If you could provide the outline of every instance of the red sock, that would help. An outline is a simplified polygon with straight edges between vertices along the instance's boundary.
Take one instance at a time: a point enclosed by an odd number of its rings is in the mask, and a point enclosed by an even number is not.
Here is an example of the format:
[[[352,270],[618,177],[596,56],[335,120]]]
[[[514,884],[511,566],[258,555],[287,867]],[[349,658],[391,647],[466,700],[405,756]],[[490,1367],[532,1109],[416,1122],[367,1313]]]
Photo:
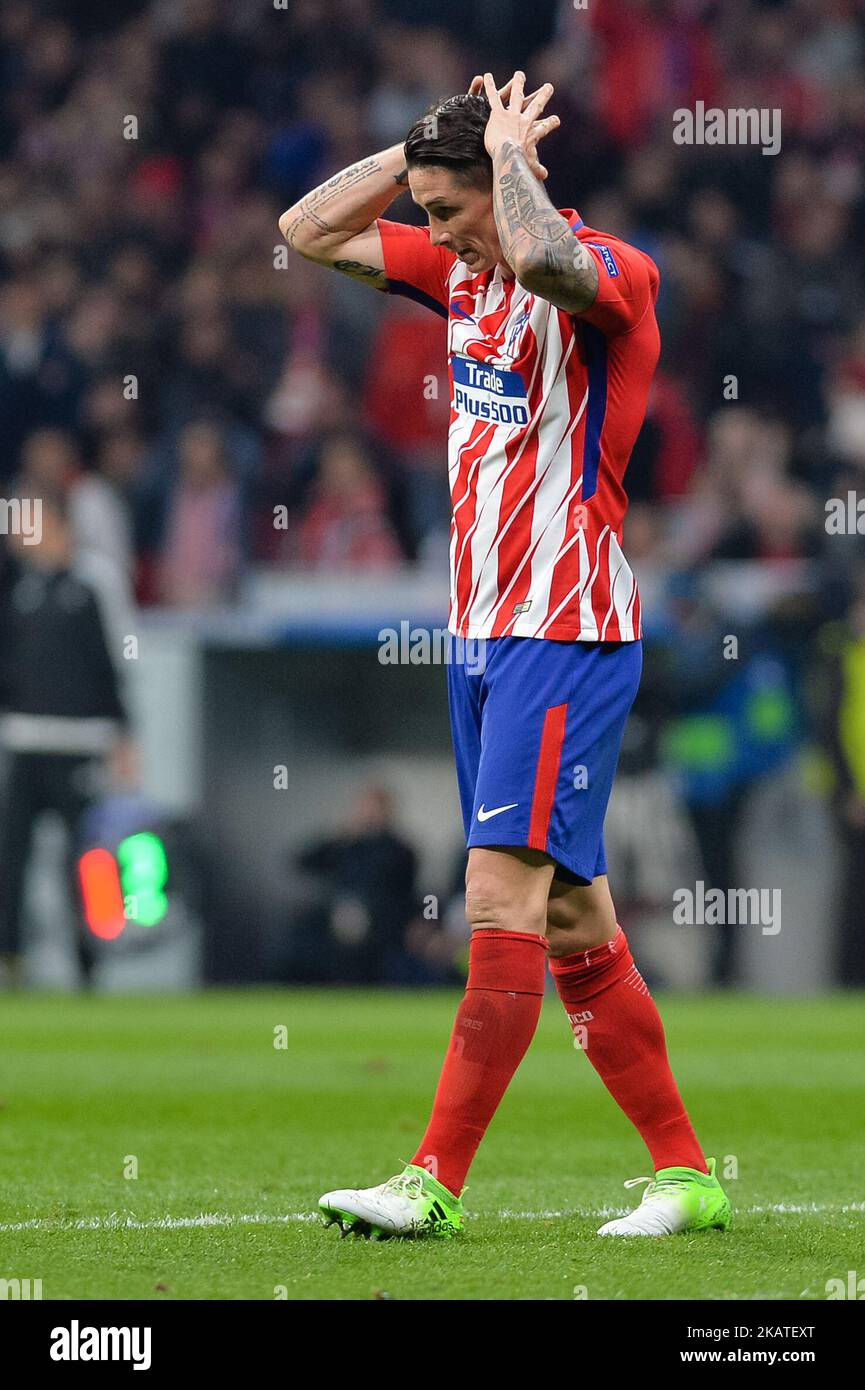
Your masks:
[[[449,1191],[459,1196],[471,1162],[489,1124],[536,1031],[544,993],[546,940],[537,934],[483,928],[472,932],[469,971],[465,995],[459,1006],[450,1045],[444,1063],[428,1128],[412,1162],[429,1170]]]
[[[624,932],[619,926],[615,938],[599,947],[560,958],[550,958],[550,968],[576,1037],[584,1027],[585,1049],[589,1060],[618,1104],[639,1131],[651,1154],[655,1169],[672,1166],[684,1166],[709,1171],[670,1069],[663,1026],[655,1004],[633,960]]]

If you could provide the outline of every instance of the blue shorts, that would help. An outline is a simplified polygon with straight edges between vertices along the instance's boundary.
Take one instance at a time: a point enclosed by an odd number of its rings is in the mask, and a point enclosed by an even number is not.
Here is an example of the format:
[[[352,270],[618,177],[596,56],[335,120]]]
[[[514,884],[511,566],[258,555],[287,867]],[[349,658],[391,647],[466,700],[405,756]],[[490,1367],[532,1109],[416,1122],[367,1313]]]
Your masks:
[[[509,636],[473,642],[449,635],[448,682],[450,718],[467,846],[519,845],[543,851],[557,861],[556,877],[585,884],[606,871],[603,825],[621,745],[625,723],[638,689],[642,666],[642,642],[572,642]]]

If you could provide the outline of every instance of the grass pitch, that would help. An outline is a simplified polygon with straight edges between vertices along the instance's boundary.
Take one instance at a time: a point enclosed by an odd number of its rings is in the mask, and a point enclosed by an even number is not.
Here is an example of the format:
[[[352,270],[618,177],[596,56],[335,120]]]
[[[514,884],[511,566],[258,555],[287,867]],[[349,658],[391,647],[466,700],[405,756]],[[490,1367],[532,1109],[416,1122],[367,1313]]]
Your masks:
[[[738,1163],[738,1178],[722,1178],[735,1208],[731,1231],[653,1240],[598,1239],[600,1219],[636,1204],[643,1189],[624,1192],[623,1179],[650,1172],[646,1150],[574,1043],[558,999],[548,995],[537,1035],[490,1129],[468,1179],[466,1233],[455,1241],[370,1243],[321,1228],[315,1216],[318,1195],[333,1186],[372,1185],[396,1173],[423,1133],[458,998],[455,992],[398,993],[309,990],[214,992],[179,998],[22,995],[0,998],[0,1278],[42,1279],[44,1299],[574,1299],[740,1299],[825,1300],[827,1280],[865,1274],[865,1207],[861,1162],[865,1096],[865,1000],[861,995],[789,1000],[720,996],[659,998],[675,1072],[706,1152]]]

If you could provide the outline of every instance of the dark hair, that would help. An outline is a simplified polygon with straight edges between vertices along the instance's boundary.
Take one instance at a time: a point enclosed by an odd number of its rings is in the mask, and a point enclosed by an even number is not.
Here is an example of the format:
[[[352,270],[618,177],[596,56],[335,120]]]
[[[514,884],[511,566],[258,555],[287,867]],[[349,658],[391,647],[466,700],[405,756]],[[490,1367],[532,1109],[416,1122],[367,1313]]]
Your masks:
[[[464,182],[488,190],[492,185],[492,162],[485,148],[484,136],[490,113],[490,103],[485,95],[460,94],[433,105],[412,124],[404,148],[407,167],[427,165],[443,166]]]

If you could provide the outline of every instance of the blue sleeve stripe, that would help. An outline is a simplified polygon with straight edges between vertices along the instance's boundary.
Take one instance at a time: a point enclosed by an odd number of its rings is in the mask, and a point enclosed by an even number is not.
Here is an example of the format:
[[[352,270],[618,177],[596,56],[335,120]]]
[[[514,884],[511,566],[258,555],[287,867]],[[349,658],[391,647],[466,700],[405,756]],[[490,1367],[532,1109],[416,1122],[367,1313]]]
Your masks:
[[[600,439],[607,407],[607,378],[608,364],[606,339],[599,329],[583,321],[579,324],[583,332],[586,348],[589,384],[589,397],[587,406],[583,458],[583,478],[581,500],[586,501],[596,493],[601,449]]]
[[[388,292],[408,298],[430,309],[443,318],[448,319],[448,310],[441,302],[412,285],[402,281],[388,278]]]

